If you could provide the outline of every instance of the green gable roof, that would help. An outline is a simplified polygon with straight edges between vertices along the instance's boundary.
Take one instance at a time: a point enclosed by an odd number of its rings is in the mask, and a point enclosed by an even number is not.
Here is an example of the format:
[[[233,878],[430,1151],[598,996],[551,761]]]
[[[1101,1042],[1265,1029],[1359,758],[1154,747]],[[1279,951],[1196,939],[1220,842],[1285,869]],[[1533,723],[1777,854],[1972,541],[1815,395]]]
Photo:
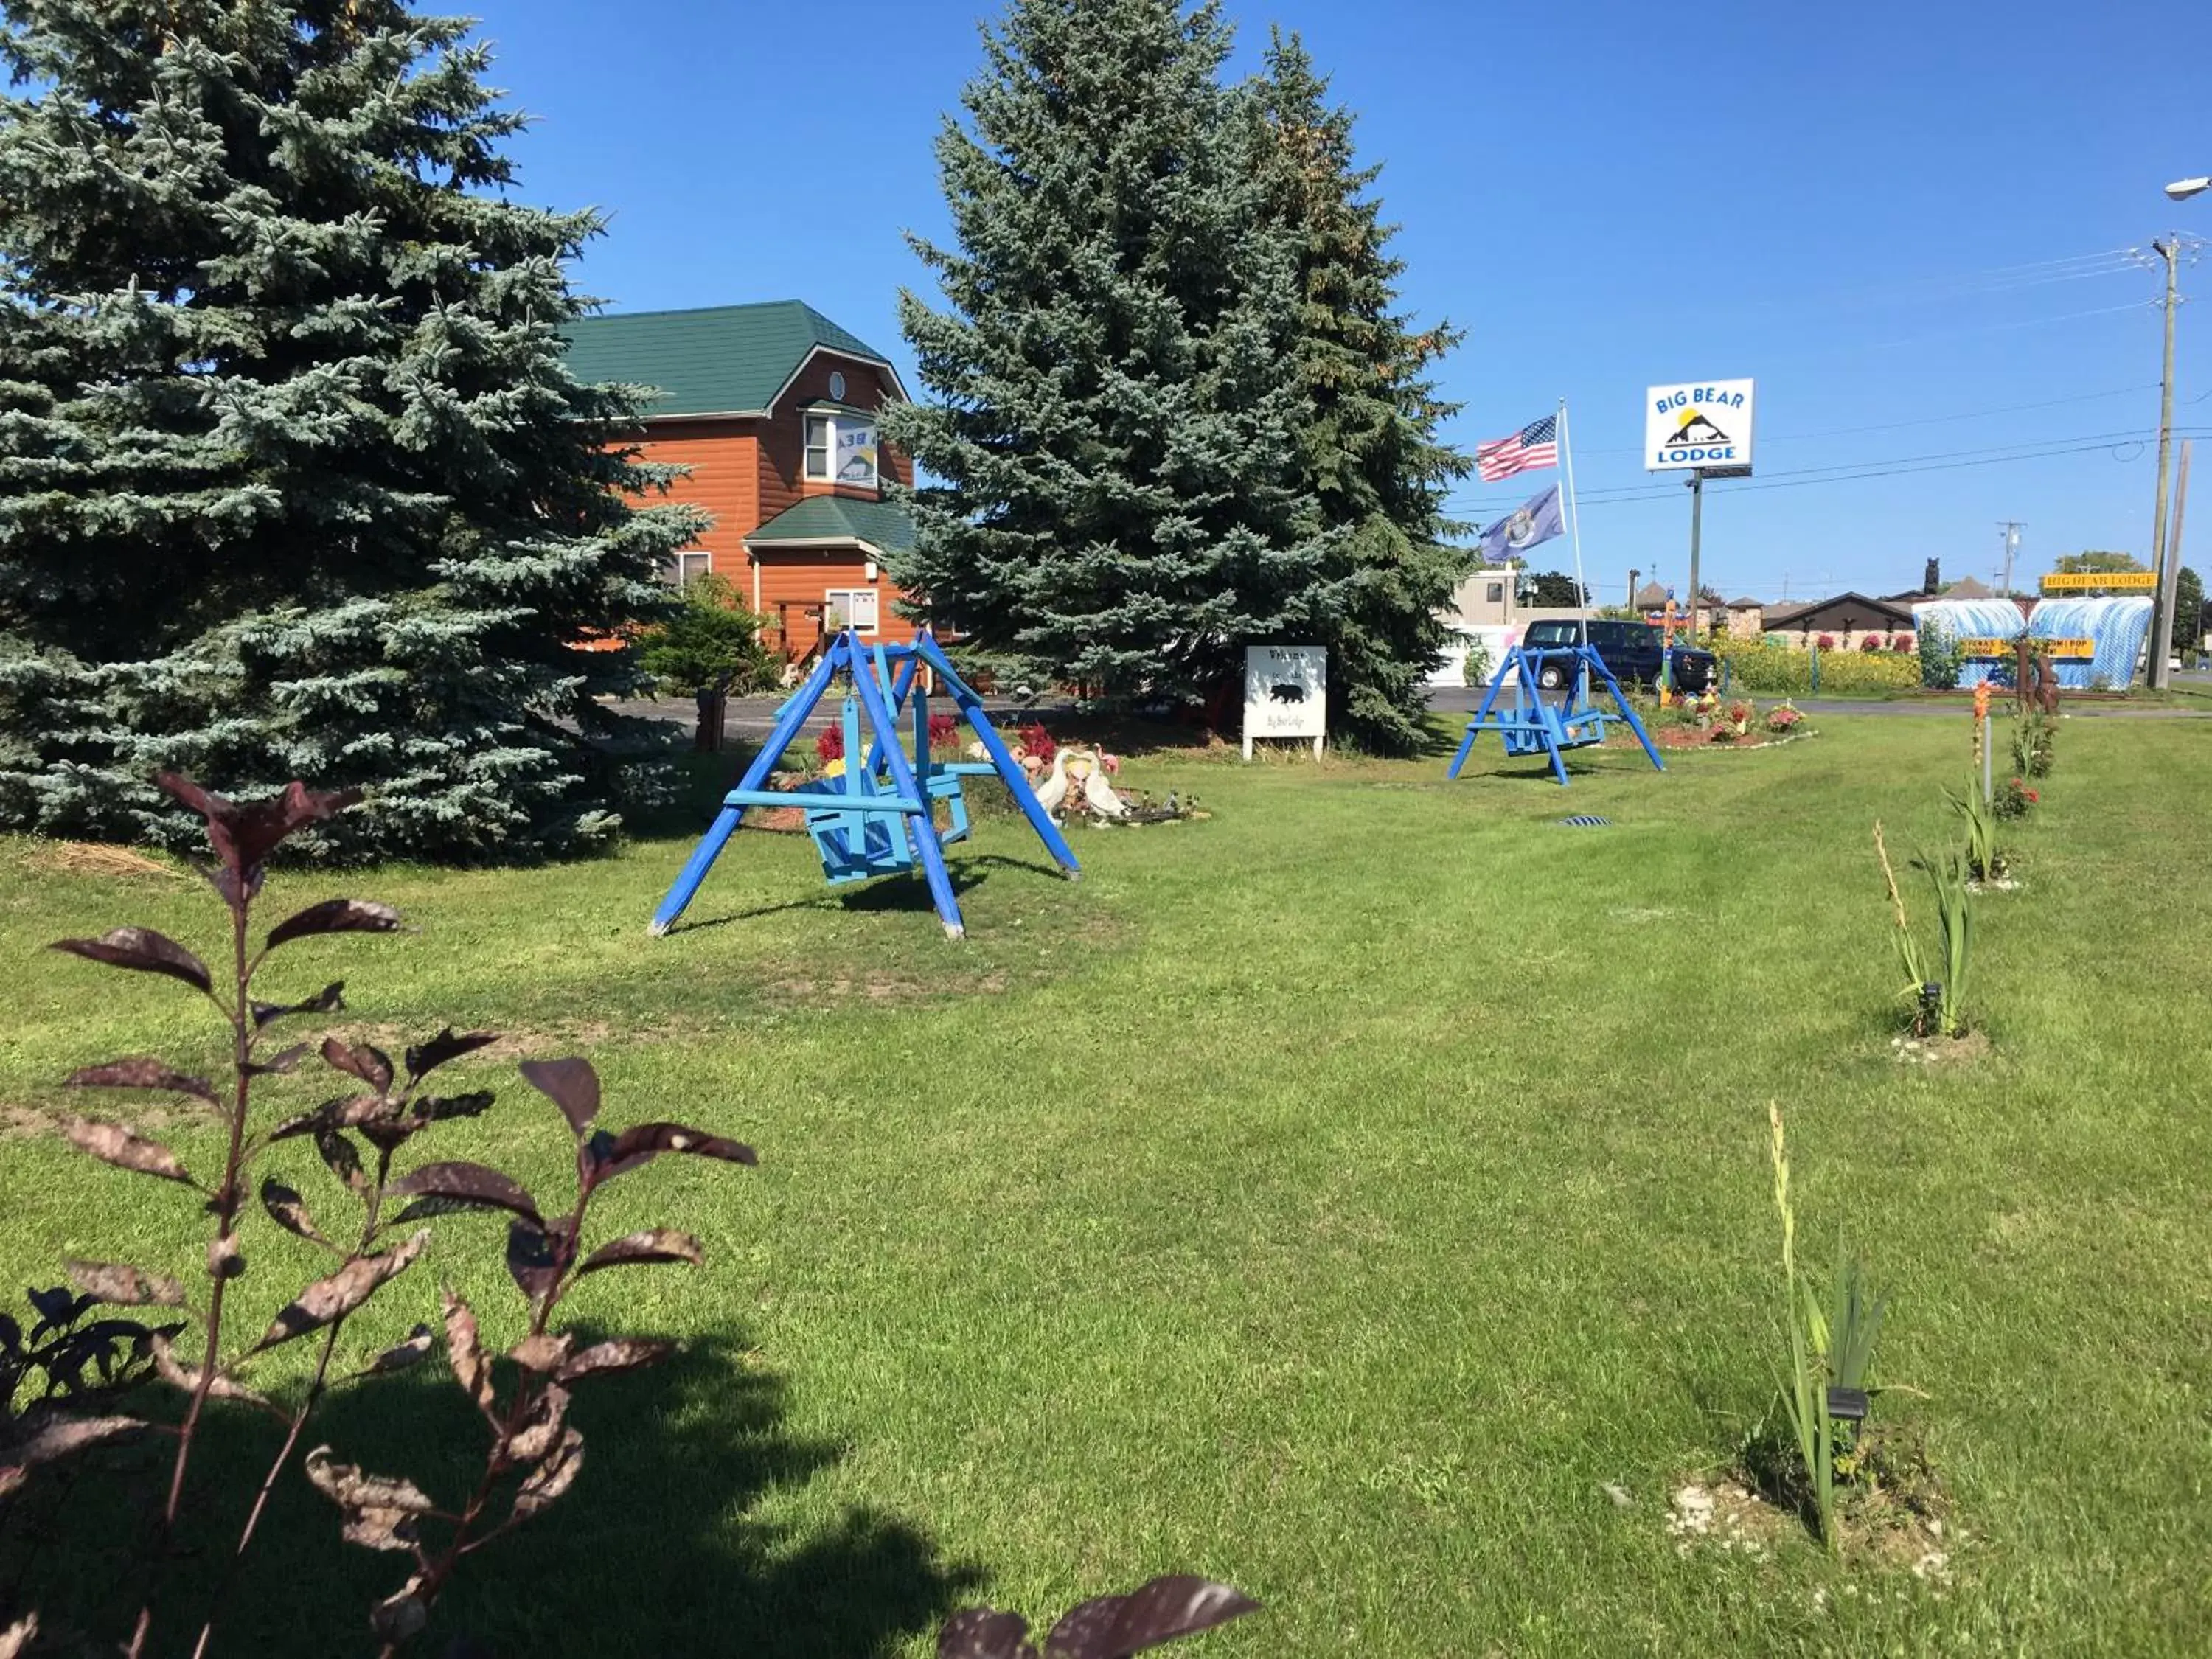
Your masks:
[[[785,301],[707,308],[601,315],[574,319],[566,328],[570,372],[586,384],[620,383],[658,387],[661,394],[648,413],[660,416],[761,413],[817,347],[890,367],[887,358],[800,301]]]
[[[912,522],[902,507],[888,502],[830,495],[808,496],[763,524],[744,538],[747,544],[802,544],[857,540],[884,552],[905,551],[915,544]]]

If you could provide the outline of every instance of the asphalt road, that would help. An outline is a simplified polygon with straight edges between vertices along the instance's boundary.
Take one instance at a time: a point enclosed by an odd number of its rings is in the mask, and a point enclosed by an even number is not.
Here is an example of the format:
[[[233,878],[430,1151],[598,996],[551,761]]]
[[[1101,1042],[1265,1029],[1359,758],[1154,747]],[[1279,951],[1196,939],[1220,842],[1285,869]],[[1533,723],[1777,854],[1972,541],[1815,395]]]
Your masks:
[[[1955,701],[1881,701],[1844,699],[1796,698],[1796,706],[1810,714],[1886,716],[1956,713],[1961,706]],[[2201,708],[2093,702],[2076,699],[2063,702],[2063,712],[2072,716],[2128,719],[2186,719],[2212,717],[2212,700]],[[767,737],[783,699],[772,696],[732,699],[725,716],[726,737],[758,740]],[[1073,706],[1063,701],[1042,700],[1024,705],[1006,698],[986,696],[984,708],[1001,732],[1033,716],[1051,726],[1075,715]],[[696,706],[690,698],[623,702],[612,706],[625,714],[671,722],[689,734],[696,722]],[[1442,714],[1471,714],[1478,704],[1483,688],[1442,687],[1430,690],[1430,707]],[[839,718],[839,704],[827,698],[802,729],[811,732],[827,728]],[[2176,687],[2212,694],[2212,672],[2174,675]],[[1768,705],[1780,699],[1759,695],[1751,701]]]

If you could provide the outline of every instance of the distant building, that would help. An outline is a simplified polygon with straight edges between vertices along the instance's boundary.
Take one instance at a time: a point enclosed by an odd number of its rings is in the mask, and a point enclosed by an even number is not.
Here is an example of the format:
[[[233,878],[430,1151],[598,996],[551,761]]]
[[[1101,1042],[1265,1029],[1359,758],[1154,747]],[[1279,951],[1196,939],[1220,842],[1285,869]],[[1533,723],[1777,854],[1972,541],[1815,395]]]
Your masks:
[[[1802,648],[1827,637],[1836,648],[1857,649],[1869,636],[1879,636],[1886,644],[1899,635],[1912,635],[1916,621],[1906,605],[1848,591],[1837,596],[1796,604],[1765,607],[1761,627],[1765,635]]]
[[[582,381],[649,386],[658,390],[638,439],[644,460],[689,467],[670,495],[714,515],[696,546],[678,553],[666,576],[678,583],[710,571],[730,580],[743,603],[769,617],[765,642],[793,659],[807,653],[827,630],[848,624],[866,640],[905,641],[915,631],[893,608],[900,594],[884,570],[888,558],[911,547],[912,525],[902,509],[884,499],[884,483],[911,483],[911,463],[879,443],[877,416],[884,406],[907,398],[896,369],[884,356],[799,301],[578,319],[568,327],[569,368]]]

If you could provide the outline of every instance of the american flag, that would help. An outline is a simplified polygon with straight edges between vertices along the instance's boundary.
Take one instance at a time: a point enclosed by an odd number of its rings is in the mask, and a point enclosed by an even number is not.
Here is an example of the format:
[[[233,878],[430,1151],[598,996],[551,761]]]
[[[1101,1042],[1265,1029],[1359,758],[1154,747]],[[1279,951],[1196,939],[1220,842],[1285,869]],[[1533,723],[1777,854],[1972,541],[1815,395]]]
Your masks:
[[[1556,438],[1557,416],[1551,416],[1532,423],[1511,436],[1480,444],[1475,452],[1480,480],[1486,483],[1496,482],[1528,470],[1556,466],[1559,461]]]

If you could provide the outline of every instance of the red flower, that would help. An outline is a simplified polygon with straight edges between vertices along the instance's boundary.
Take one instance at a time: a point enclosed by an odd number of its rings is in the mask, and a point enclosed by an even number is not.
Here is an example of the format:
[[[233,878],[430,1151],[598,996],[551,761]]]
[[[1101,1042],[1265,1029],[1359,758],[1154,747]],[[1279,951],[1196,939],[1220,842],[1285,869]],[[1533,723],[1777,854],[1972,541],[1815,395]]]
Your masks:
[[[938,712],[930,714],[927,728],[928,740],[933,746],[952,740],[957,734],[957,718],[950,713]]]
[[[1028,755],[1048,765],[1052,762],[1056,753],[1056,744],[1041,723],[1032,722],[1019,728],[1016,734],[1021,746]]]
[[[823,731],[817,738],[815,745],[818,759],[823,763],[842,759],[845,754],[842,730],[840,726],[833,726]]]

